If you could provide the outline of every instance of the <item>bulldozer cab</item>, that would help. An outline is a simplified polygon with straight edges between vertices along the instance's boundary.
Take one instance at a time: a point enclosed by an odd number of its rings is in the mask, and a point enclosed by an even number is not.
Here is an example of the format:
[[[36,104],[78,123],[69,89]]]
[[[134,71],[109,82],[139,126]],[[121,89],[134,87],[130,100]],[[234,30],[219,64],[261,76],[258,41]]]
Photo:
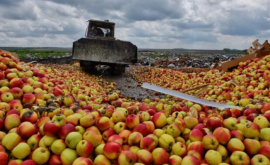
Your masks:
[[[98,20],[88,20],[89,24],[88,23],[88,28],[86,30],[86,38],[102,39],[109,40],[115,40],[114,33],[115,23],[113,22],[109,22],[109,20],[102,21]]]

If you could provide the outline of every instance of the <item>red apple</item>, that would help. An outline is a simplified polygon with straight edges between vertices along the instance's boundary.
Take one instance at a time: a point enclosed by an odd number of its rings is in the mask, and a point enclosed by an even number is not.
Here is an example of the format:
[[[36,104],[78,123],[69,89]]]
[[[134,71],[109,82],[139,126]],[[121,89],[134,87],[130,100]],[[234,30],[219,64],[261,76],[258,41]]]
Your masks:
[[[107,158],[112,160],[117,158],[121,152],[122,151],[122,147],[119,143],[113,142],[110,142],[106,143],[103,149],[104,154]]]
[[[230,140],[231,136],[230,132],[227,128],[221,127],[216,128],[213,133],[213,134],[217,139],[220,143],[224,145],[225,144]]]
[[[60,129],[58,134],[61,139],[65,139],[67,135],[71,132],[76,132],[76,129],[74,125],[69,123],[68,123],[64,125],[60,128]]]
[[[208,119],[206,123],[207,128],[211,129],[209,130],[214,130],[215,128],[220,127],[222,126],[222,122],[220,118],[216,117],[212,117],[208,118]]]
[[[37,129],[36,125],[33,124],[29,122],[23,122],[19,125],[18,130],[18,134],[23,138],[28,138],[34,134],[37,133]]]
[[[59,131],[61,126],[56,122],[52,121],[48,121],[44,124],[43,128],[44,134],[50,136],[55,136],[57,135]]]

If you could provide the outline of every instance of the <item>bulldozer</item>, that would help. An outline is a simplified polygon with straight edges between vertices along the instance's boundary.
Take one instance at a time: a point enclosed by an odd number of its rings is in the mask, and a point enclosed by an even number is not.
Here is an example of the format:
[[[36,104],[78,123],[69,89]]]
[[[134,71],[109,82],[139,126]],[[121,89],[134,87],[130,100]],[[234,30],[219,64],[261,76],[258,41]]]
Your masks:
[[[231,71],[238,66],[240,62],[244,62],[248,60],[250,60],[256,58],[260,58],[260,59],[267,55],[270,55],[270,45],[267,40],[262,44],[259,43],[258,39],[257,39],[251,44],[255,47],[250,47],[247,51],[248,54],[242,57],[227,61],[219,62],[215,64],[212,68],[214,69],[218,69],[226,72],[227,71]]]
[[[119,40],[115,38],[115,23],[108,20],[88,20],[88,27],[86,28],[85,37],[73,42],[72,55],[72,60],[79,60],[81,68],[85,71],[90,73],[95,71],[96,66],[104,65],[109,67],[112,74],[116,75],[124,73],[125,69],[128,65],[133,64],[137,62],[137,46],[131,43],[131,42]]]

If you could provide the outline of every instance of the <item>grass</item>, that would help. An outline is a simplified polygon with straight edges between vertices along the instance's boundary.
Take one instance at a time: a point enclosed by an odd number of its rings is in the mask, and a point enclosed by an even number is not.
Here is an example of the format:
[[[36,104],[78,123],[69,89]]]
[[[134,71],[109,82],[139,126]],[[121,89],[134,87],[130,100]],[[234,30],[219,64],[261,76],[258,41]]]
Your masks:
[[[31,57],[34,58],[40,58],[56,56],[58,57],[61,56],[71,55],[71,51],[67,51],[53,50],[33,50],[26,49],[22,50],[8,50],[11,52],[17,53],[19,57],[19,59],[26,59]]]

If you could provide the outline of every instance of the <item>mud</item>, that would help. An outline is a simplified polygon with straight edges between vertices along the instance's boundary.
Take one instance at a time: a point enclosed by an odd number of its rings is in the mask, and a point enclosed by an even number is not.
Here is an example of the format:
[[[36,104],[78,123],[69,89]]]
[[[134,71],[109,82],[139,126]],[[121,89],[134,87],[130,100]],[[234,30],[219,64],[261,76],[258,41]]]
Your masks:
[[[164,94],[158,93],[154,91],[145,89],[141,87],[141,83],[139,83],[133,79],[130,75],[131,69],[130,67],[127,67],[125,73],[124,73],[121,75],[114,75],[104,74],[103,72],[102,78],[109,82],[115,82],[117,83],[116,88],[117,89],[121,91],[121,95],[122,93],[125,97],[133,99],[140,100],[147,98],[151,99],[154,98],[164,98],[165,96]]]

